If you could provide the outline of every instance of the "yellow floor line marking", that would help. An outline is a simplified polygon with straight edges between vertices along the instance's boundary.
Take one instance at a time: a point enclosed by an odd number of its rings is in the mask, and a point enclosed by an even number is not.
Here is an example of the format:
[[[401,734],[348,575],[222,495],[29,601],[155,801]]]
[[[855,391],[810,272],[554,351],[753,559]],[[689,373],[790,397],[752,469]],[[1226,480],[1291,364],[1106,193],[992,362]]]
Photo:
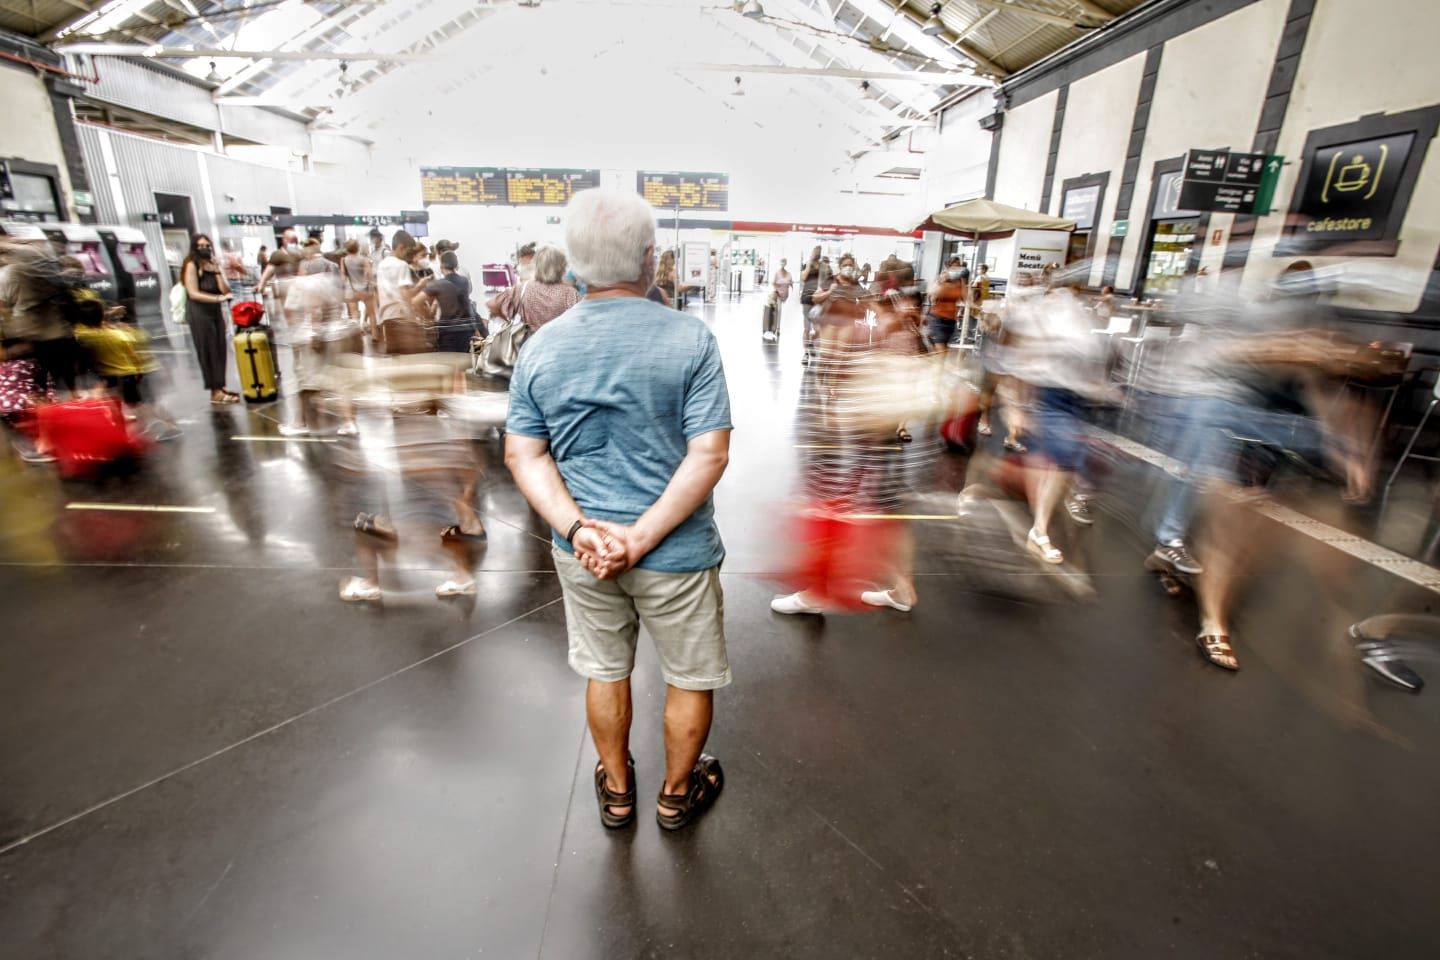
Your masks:
[[[66,505],[66,509],[71,510],[119,511],[124,512],[161,512],[184,513],[211,514],[215,512],[216,507],[198,506],[163,505],[90,502],[71,502]]]

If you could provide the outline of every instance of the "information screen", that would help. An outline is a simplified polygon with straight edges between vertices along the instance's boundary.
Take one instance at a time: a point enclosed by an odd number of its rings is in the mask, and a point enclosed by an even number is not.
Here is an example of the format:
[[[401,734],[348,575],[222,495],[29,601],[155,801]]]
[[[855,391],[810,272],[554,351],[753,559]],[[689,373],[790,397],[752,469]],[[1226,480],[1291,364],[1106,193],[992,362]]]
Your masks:
[[[599,186],[599,170],[557,169],[518,169],[487,167],[421,167],[421,200],[426,206],[447,204],[541,206],[564,206],[575,191]]]
[[[510,169],[505,171],[508,204],[515,206],[563,206],[569,201],[574,192],[599,186],[600,179],[599,170],[551,169]]]
[[[653,206],[659,208],[724,212],[728,210],[728,197],[729,179],[727,174],[641,171],[637,174],[637,190],[645,200]]]
[[[426,205],[439,204],[462,204],[503,205],[507,203],[504,172],[497,168],[475,167],[448,167],[426,168],[421,167],[422,202]]]

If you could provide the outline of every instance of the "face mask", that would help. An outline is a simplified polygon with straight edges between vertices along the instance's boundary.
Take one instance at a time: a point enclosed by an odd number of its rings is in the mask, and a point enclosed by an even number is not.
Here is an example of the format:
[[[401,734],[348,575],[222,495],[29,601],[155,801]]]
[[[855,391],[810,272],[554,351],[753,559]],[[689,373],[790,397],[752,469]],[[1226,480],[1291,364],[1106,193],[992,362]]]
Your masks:
[[[847,266],[840,269],[841,276],[847,279],[853,279],[856,274],[855,267]]]
[[[196,250],[199,257],[203,259],[210,259],[213,253],[213,249],[207,245],[197,246]]]
[[[956,281],[962,277],[962,270],[958,268],[953,268],[948,271],[949,278]]]

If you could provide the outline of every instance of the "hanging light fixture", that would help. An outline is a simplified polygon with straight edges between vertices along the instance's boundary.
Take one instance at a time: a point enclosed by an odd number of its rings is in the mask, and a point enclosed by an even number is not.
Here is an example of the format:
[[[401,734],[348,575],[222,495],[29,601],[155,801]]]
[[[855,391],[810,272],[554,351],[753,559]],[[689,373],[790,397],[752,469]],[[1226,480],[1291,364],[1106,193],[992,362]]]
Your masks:
[[[734,79],[734,87],[730,95],[733,96],[745,96],[745,92],[742,85],[742,80],[740,76],[736,76]]]
[[[931,13],[928,19],[923,24],[921,29],[924,34],[930,36],[935,36],[944,32],[944,25],[940,19],[940,15],[943,5],[940,3],[934,3],[931,7]]]
[[[765,12],[763,6],[756,0],[747,0],[741,7],[740,11],[744,17],[755,19],[761,18],[765,16]]]
[[[205,78],[207,82],[216,83],[222,83],[224,78],[218,73],[216,61],[210,61],[209,65],[210,69]]]

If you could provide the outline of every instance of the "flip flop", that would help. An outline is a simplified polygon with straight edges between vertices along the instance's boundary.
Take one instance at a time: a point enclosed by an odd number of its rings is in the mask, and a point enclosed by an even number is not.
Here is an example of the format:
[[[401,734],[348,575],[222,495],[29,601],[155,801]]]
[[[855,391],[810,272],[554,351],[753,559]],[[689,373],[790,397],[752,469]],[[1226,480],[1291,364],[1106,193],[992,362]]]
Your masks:
[[[394,542],[399,538],[395,531],[381,528],[377,523],[377,519],[374,515],[365,513],[358,513],[353,523],[353,527],[357,532],[367,534],[383,540]]]
[[[458,524],[452,524],[444,529],[441,534],[442,540],[453,541],[464,541],[480,543],[488,542],[488,535],[483,529],[477,533],[465,533]]]

